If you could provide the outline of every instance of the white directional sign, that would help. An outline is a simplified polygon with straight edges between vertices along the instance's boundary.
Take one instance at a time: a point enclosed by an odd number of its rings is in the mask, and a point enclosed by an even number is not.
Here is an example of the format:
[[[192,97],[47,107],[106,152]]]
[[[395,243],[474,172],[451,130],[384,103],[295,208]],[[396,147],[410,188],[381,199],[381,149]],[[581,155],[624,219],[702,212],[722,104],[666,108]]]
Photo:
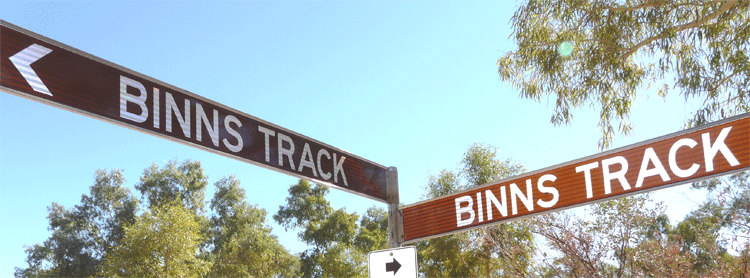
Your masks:
[[[369,252],[369,277],[373,278],[388,277],[390,278],[395,277],[400,278],[417,277],[417,263],[416,248],[412,246],[403,247]]]

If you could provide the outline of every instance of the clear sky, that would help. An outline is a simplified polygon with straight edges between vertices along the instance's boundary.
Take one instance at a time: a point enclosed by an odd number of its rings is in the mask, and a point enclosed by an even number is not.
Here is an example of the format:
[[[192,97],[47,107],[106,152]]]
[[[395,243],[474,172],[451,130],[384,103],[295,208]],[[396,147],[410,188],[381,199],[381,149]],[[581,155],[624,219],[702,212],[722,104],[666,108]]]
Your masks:
[[[577,111],[572,126],[554,127],[549,123],[554,100],[544,100],[541,104],[518,98],[518,93],[499,80],[495,63],[502,54],[515,49],[509,22],[518,4],[508,1],[456,2],[443,1],[311,2],[52,2],[0,1],[0,18],[9,22],[114,63],[152,77],[385,166],[398,166],[401,201],[407,205],[421,200],[429,176],[443,169],[455,170],[467,148],[476,141],[500,148],[502,158],[513,158],[531,171],[594,154],[599,136],[596,111],[585,109]],[[288,188],[298,180],[283,174],[2,92],[0,98],[0,277],[12,276],[14,267],[25,267],[24,245],[41,244],[49,235],[46,208],[55,202],[69,208],[80,203],[81,195],[89,193],[96,169],[122,168],[131,191],[145,168],[154,163],[162,167],[167,161],[191,159],[201,161],[210,183],[206,196],[213,197],[213,182],[232,174],[242,181],[250,202],[268,210],[268,221],[284,245],[293,252],[301,252],[307,247],[296,239],[296,231],[286,231],[270,218],[285,202]],[[691,107],[675,94],[666,103],[646,88],[634,108],[635,135],[627,138],[616,137],[615,148],[678,131]],[[371,206],[387,207],[383,203],[332,189],[329,198],[333,206],[362,214]],[[685,186],[660,191],[658,198],[669,200],[669,213],[680,219],[694,203],[684,198]]]

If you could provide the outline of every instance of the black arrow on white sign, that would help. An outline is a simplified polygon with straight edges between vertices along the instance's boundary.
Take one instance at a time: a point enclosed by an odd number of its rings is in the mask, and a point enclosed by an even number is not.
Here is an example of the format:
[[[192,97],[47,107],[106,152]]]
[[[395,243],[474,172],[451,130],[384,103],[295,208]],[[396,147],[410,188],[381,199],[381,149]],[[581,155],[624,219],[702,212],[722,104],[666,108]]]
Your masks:
[[[387,263],[386,264],[386,272],[390,272],[393,271],[394,276],[401,267],[401,265],[394,257],[393,262]]]

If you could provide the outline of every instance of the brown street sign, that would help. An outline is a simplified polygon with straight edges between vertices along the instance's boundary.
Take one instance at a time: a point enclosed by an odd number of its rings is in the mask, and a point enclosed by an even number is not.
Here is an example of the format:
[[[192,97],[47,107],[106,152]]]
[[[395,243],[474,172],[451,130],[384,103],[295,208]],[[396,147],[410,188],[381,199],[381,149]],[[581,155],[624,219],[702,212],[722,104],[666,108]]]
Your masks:
[[[554,166],[480,186],[460,192],[402,207],[404,241],[408,243],[501,223],[521,218],[603,201],[610,199],[669,187],[750,169],[750,113],[729,119],[683,131]]]
[[[386,202],[385,167],[223,105],[112,63],[6,22],[0,20],[0,89],[9,93],[95,118],[270,169],[380,201]]]

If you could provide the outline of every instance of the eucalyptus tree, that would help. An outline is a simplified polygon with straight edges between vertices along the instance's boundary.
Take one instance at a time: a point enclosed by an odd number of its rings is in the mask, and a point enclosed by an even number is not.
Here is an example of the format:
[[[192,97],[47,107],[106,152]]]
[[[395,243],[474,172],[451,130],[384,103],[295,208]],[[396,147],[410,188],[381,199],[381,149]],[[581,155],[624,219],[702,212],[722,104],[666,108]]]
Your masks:
[[[128,188],[123,187],[124,180],[121,170],[117,169],[108,172],[104,170],[96,171],[94,184],[90,188],[90,194],[81,196],[81,204],[68,209],[61,205],[53,202],[49,209],[49,229],[52,233],[50,237],[42,243],[31,246],[26,248],[28,268],[15,268],[15,277],[26,277],[52,276],[61,277],[82,277],[96,274],[105,254],[113,247],[119,245],[125,235],[124,226],[134,222],[139,204],[137,199]]]
[[[214,263],[209,276],[218,277],[240,276],[245,277],[298,277],[298,258],[290,254],[280,243],[277,237],[271,233],[272,229],[266,223],[267,210],[249,204],[246,200],[245,190],[241,188],[240,183],[233,175],[222,179],[215,183],[216,190],[211,202],[210,208],[214,213],[210,220],[210,231],[212,248],[210,257]]]
[[[533,275],[533,257],[536,247],[529,220],[520,220],[512,222],[422,241],[417,244],[420,272],[429,277],[475,277],[480,276],[495,277],[499,276],[512,277],[524,277]],[[458,171],[444,170],[429,178],[426,188],[425,198],[432,198],[517,175],[526,171],[524,166],[510,159],[498,159],[496,147],[479,144],[474,144],[465,152]]]
[[[633,131],[634,124],[628,119],[638,100],[647,97],[647,89],[655,88],[655,95],[664,98],[675,92],[696,107],[686,117],[686,127],[692,127],[750,111],[750,1],[746,0],[699,1],[695,0],[662,1],[640,0],[529,0],[520,4],[511,20],[516,49],[505,54],[497,61],[499,77],[519,91],[520,97],[539,102],[547,100],[555,104],[550,123],[558,125],[571,123],[575,108],[591,107],[598,112],[601,135],[598,145],[600,149],[608,149],[617,133],[627,135]],[[653,229],[636,237],[642,243],[621,249],[620,254],[639,254],[631,258],[620,256],[608,271],[601,268],[612,254],[603,241],[599,250],[586,239],[594,233],[584,224],[588,222],[558,215],[540,217],[555,226],[545,226],[547,235],[559,240],[557,248],[568,248],[554,265],[566,275],[579,276],[605,276],[613,270],[660,276],[699,276],[709,274],[721,276],[746,276],[750,268],[749,245],[743,236],[747,234],[747,209],[750,198],[745,189],[747,173],[699,183],[694,187],[707,190],[712,194],[703,205],[674,227],[658,216],[649,221]],[[735,235],[729,236],[739,253],[736,257],[725,252],[728,245],[721,235],[733,230]],[[618,262],[633,262],[627,266]]]
[[[266,220],[266,211],[249,203],[239,181],[232,176],[221,179],[215,183],[216,193],[210,201],[210,211],[206,210],[204,193],[208,180],[199,162],[187,160],[181,163],[171,161],[161,168],[153,165],[146,169],[135,187],[141,194],[142,204],[126,185],[121,170],[96,171],[95,182],[90,188],[90,194],[82,196],[81,203],[70,208],[54,203],[49,207],[49,229],[53,234],[44,242],[26,248],[28,267],[15,269],[15,277],[84,277],[107,276],[165,277],[188,276],[231,276],[298,277],[299,259],[288,252],[271,232]],[[372,238],[364,237],[363,243],[373,242]]]
[[[687,100],[695,98],[701,105],[688,118],[688,127],[750,111],[750,50],[750,0],[700,1],[696,0],[663,1],[641,0],[529,0],[522,3],[511,19],[513,38],[519,48],[502,56],[497,62],[499,77],[519,90],[521,97],[537,101],[550,98],[555,104],[551,122],[556,125],[567,124],[573,119],[573,109],[590,106],[598,110],[600,117],[598,125],[601,131],[600,148],[608,149],[615,133],[630,134],[634,128],[628,117],[638,98],[648,86],[658,88],[657,95],[663,97],[674,90]]]
[[[179,163],[175,160],[171,160],[161,168],[154,164],[144,170],[140,182],[135,185],[135,188],[140,191],[148,206],[160,206],[166,203],[170,203],[176,199],[182,200],[184,206],[199,215],[205,213],[205,190],[208,184],[208,178],[204,173],[200,162],[189,160]]]
[[[326,187],[300,180],[297,184],[290,186],[286,205],[280,207],[279,211],[273,216],[276,222],[288,229],[299,229],[298,238],[310,246],[300,256],[300,270],[303,277],[367,277],[367,254],[371,251],[388,248],[387,231],[388,226],[385,209],[374,207],[370,208],[362,218],[358,214],[346,212],[345,208],[333,209],[325,197],[330,190]]]
[[[159,205],[150,207],[147,211],[139,216],[133,224],[125,226],[125,235],[121,242],[106,254],[99,274],[108,277],[199,277],[209,273],[212,263],[196,256],[199,250],[199,245],[204,239],[200,232],[199,225],[195,220],[194,215],[189,209],[182,206],[182,201],[178,199],[170,203],[163,202]]]

